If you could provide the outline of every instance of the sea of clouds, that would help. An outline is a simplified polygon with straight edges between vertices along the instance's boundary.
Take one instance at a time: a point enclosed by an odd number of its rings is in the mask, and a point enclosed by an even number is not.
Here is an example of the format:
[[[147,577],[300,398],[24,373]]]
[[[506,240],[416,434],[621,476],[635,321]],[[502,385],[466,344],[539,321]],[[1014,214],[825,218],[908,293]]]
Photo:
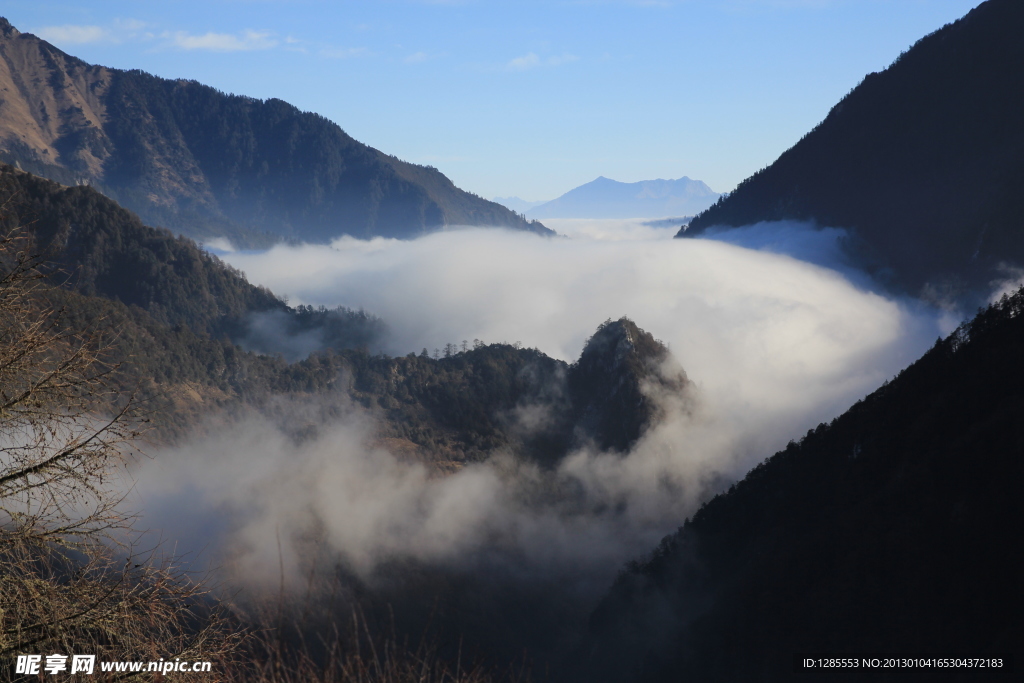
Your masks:
[[[451,230],[411,240],[341,238],[328,245],[280,246],[262,253],[227,253],[224,260],[293,303],[364,308],[386,320],[392,335],[375,350],[398,355],[470,340],[519,342],[571,363],[601,321],[627,316],[667,344],[688,373],[722,404],[786,415],[803,422],[831,417],[904,367],[957,322],[957,317],[885,295],[842,259],[842,231],[792,223],[754,226],[722,234],[720,239],[670,239],[676,229],[655,229],[637,221],[549,221],[564,237],[546,238],[527,233],[488,229]]]
[[[157,455],[142,465],[133,497],[152,529],[231,566],[245,566],[248,577],[272,582],[283,562],[293,574],[302,563],[301,540],[315,536],[357,572],[368,577],[381,562],[404,556],[434,564],[500,561],[525,573],[563,572],[604,587],[625,560],[648,551],[710,495],[814,425],[834,417],[905,367],[959,321],[955,315],[886,294],[844,259],[841,231],[794,223],[752,226],[707,239],[671,239],[676,230],[633,221],[549,221],[562,236],[553,238],[506,230],[471,228],[441,232],[410,240],[341,238],[328,245],[279,246],[261,253],[221,251],[223,259],[292,303],[363,308],[385,319],[391,333],[376,351],[397,355],[469,340],[519,342],[571,363],[601,321],[627,316],[666,343],[695,385],[691,397],[655,396],[667,415],[625,456],[584,449],[570,455],[554,472],[542,471],[502,455],[444,477],[373,445],[373,417],[354,408],[319,429],[317,437],[297,444],[271,419],[255,414]],[[318,420],[316,407],[284,398],[293,420]]]

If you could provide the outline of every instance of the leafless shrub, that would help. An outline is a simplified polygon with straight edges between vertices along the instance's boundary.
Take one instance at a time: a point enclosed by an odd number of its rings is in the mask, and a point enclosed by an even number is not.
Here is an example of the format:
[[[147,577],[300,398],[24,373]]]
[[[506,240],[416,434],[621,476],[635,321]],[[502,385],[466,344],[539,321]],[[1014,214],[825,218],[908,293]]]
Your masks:
[[[0,207],[0,681],[13,680],[16,655],[93,654],[100,661],[212,660],[212,673],[94,672],[81,680],[102,681],[144,679],[262,683],[519,683],[527,679],[523,670],[498,669],[441,656],[435,642],[425,637],[415,646],[373,630],[355,609],[350,627],[341,628],[335,615],[316,623],[330,625],[322,630],[301,622],[307,608],[285,609],[283,589],[278,603],[240,618],[206,593],[203,586],[156,552],[139,554],[123,539],[131,539],[133,520],[119,505],[126,485],[118,478],[145,424],[132,397],[122,392],[111,352],[116,331],[95,320],[89,330],[73,329],[53,292],[29,233],[4,221],[5,205]],[[306,604],[324,597],[311,584]]]
[[[0,681],[12,676],[14,657],[19,654],[93,654],[103,661],[172,658],[216,660],[219,665],[205,680],[220,680],[233,661],[230,657],[241,638],[222,609],[206,597],[203,589],[171,564],[137,556],[122,540],[129,537],[133,520],[120,509],[122,486],[116,476],[144,426],[130,396],[123,395],[112,381],[118,365],[108,360],[111,331],[98,320],[90,330],[70,330],[64,310],[51,304],[47,279],[29,232],[6,226],[0,234],[0,663]],[[204,677],[193,673],[180,675],[194,681]],[[104,680],[99,672],[89,680]]]

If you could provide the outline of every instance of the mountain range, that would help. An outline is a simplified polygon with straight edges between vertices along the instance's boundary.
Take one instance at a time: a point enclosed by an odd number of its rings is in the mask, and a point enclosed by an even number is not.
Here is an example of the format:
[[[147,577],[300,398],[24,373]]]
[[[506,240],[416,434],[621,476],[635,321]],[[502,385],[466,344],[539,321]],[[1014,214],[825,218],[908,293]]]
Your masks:
[[[1024,43],[1024,4],[1014,0],[987,0],[959,20],[921,39],[883,72],[870,74],[832,109],[826,118],[769,166],[740,183],[736,190],[696,217],[679,236],[695,236],[717,229],[790,219],[851,230],[850,251],[884,281],[904,291],[938,301],[956,300],[966,293],[989,289],[992,281],[1007,277],[1024,263],[1024,192],[1024,128],[1019,124],[1024,105]]]
[[[657,218],[690,216],[711,206],[721,196],[709,188],[704,182],[684,177],[674,180],[661,179],[624,183],[609,179],[603,176],[569,191],[554,200],[529,208],[525,212],[530,218]]]
[[[282,238],[321,243],[344,234],[365,238],[380,236],[407,238],[457,225],[497,226],[552,235],[542,224],[458,188],[436,168],[408,163],[360,143],[324,117],[299,110],[285,102],[225,94],[195,81],[162,79],[137,70],[126,71],[87,64],[0,18],[0,160],[68,185],[89,183],[146,220],[196,238],[223,236],[245,245],[261,246]]]

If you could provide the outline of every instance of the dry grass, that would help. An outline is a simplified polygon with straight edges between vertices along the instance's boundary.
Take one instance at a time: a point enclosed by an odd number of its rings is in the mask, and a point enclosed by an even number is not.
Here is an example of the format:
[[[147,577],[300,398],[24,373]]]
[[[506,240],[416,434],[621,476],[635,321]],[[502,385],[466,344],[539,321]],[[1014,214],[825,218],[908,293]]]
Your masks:
[[[460,652],[451,661],[441,656],[436,641],[424,636],[414,647],[404,643],[393,633],[383,638],[379,631],[373,631],[358,609],[352,609],[350,623],[343,632],[336,624],[318,636],[315,649],[303,642],[303,625],[294,623],[287,629],[280,627],[259,629],[246,643],[250,662],[234,669],[230,678],[231,682],[274,683],[529,683],[529,674],[525,667],[508,666],[501,668],[487,666],[480,662],[464,662]]]

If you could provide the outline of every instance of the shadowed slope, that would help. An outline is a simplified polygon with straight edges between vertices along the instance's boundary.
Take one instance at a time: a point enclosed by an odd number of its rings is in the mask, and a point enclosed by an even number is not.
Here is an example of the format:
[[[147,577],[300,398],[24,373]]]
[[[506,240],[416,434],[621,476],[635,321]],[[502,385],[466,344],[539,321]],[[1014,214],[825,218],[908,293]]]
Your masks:
[[[750,472],[744,480],[705,505],[645,561],[629,566],[592,617],[589,635],[579,653],[578,681],[778,681],[791,679],[793,654],[863,652],[1014,654],[1019,661],[1024,626],[1019,579],[1024,569],[1017,541],[1024,533],[1024,505],[1019,490],[1024,472],[1024,428],[1019,418],[1024,406],[1024,290],[979,314],[891,381],[831,423],[821,425]],[[929,671],[928,680],[941,680],[945,672]],[[882,674],[877,680],[907,680]]]
[[[1024,41],[1024,4],[1014,0],[988,0],[960,20],[920,40],[883,72],[871,74],[832,109],[826,119],[771,165],[742,182],[735,191],[695,218],[680,236],[698,235],[715,226],[737,226],[784,219],[815,220],[819,225],[852,228],[856,236],[855,246],[883,277],[917,295],[928,285],[932,297],[940,290],[986,287],[1002,263],[1024,264],[1024,129],[1019,122],[1024,103]]]

